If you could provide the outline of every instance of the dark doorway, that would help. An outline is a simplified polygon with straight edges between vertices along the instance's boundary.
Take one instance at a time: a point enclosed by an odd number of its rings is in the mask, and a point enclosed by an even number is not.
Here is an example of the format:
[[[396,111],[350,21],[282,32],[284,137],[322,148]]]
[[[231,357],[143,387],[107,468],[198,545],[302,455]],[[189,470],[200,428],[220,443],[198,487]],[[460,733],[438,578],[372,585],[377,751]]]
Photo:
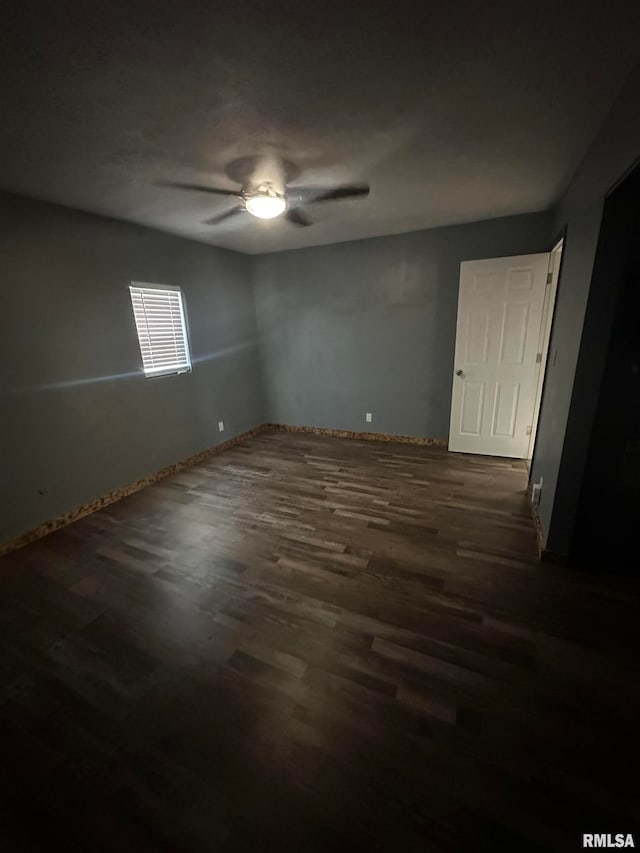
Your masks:
[[[617,571],[627,571],[640,565],[638,529],[640,525],[640,168],[636,168],[612,193],[606,201],[598,246],[581,350],[581,359],[599,358],[597,351],[589,353],[590,331],[600,326],[600,335],[606,323],[609,333],[603,368],[600,354],[600,371],[594,363],[594,380],[601,376],[600,386],[572,541],[571,560],[574,565]]]

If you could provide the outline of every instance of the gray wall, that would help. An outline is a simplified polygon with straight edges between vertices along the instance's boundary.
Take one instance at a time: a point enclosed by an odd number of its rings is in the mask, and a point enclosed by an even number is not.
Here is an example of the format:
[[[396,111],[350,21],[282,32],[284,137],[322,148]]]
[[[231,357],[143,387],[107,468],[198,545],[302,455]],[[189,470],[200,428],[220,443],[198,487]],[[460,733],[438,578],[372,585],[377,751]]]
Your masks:
[[[0,291],[2,298],[0,328],[0,541],[237,434],[264,420],[249,257],[141,228],[9,195],[0,195]],[[194,372],[149,380],[143,374],[128,290],[130,280],[180,285],[185,293]],[[225,433],[218,433],[217,420],[225,420]]]
[[[540,507],[540,514],[549,550],[564,555],[568,553],[599,385],[599,378],[605,355],[607,336],[605,328],[597,353],[592,351],[589,381],[574,385],[583,325],[605,196],[608,190],[631,166],[640,154],[640,64],[631,76],[573,179],[555,214],[555,233],[567,226],[567,235],[555,311],[550,353],[532,471],[533,480],[544,478]]]
[[[253,271],[268,417],[272,422],[441,438],[448,437],[460,262],[465,260],[548,251],[552,232],[550,214],[533,214],[255,257]],[[373,412],[373,423],[365,424],[366,411]]]

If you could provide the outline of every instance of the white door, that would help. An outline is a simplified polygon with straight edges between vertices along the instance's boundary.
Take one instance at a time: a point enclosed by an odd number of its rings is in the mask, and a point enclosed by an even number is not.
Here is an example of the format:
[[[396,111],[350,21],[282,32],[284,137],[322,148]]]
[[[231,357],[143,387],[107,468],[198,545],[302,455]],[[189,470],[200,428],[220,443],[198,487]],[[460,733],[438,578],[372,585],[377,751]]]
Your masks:
[[[451,451],[521,458],[526,458],[531,434],[538,374],[540,365],[537,359],[539,337],[549,261],[549,253],[465,262],[461,264],[449,447]]]

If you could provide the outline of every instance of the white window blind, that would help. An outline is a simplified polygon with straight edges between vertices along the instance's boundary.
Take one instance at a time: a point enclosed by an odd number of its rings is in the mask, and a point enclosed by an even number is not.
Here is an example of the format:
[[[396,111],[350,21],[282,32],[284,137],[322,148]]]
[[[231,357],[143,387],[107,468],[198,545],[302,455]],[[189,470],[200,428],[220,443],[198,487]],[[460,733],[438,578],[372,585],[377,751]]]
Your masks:
[[[191,369],[191,365],[182,295],[180,288],[166,285],[150,285],[133,282],[130,287],[131,298],[145,375],[149,377],[186,372]]]

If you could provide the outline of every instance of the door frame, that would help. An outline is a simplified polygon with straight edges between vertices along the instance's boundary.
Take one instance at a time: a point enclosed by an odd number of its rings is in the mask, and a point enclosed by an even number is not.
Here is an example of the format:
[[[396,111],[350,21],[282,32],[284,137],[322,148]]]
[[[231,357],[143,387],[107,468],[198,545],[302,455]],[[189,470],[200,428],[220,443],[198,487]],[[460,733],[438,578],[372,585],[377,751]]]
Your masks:
[[[532,429],[532,439],[529,450],[529,457],[526,461],[530,475],[533,469],[538,442],[538,428],[544,403],[544,395],[549,369],[549,364],[554,365],[557,357],[557,347],[552,353],[550,345],[553,335],[558,292],[561,284],[564,261],[567,253],[567,227],[565,226],[553,242],[552,254],[561,245],[560,261],[554,287],[553,302],[550,306],[550,320],[547,333],[547,352],[542,364],[544,368],[541,372],[541,380],[539,384],[540,398],[535,425]],[[531,486],[531,480],[529,476],[529,483]]]
[[[551,337],[558,284],[564,251],[564,233],[550,251],[549,269],[540,332],[538,348],[538,355],[540,362],[537,380],[530,439],[526,459],[529,470],[531,468],[536,439],[546,372],[548,366],[549,348]]]

